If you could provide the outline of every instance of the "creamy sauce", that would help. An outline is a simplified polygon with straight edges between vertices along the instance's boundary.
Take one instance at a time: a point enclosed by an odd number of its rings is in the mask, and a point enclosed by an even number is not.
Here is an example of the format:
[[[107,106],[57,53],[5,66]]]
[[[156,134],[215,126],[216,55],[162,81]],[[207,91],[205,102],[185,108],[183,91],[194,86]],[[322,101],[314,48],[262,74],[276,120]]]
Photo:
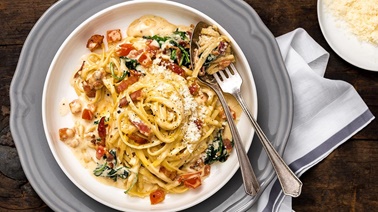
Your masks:
[[[242,109],[238,102],[237,101],[232,95],[228,94],[224,94],[225,99],[230,108],[235,112],[236,116],[235,124],[237,124],[241,115],[242,111]],[[227,138],[231,139],[232,137],[231,132],[229,128],[229,126],[228,125],[225,129],[224,133],[224,137]]]
[[[177,26],[173,24],[172,24],[165,19],[161,17],[152,15],[145,15],[141,17],[132,22],[128,28],[127,32],[128,36],[132,36],[137,37],[158,35],[165,36],[171,35],[177,28]]]
[[[59,114],[62,116],[66,116],[70,111],[69,105],[69,101],[65,98],[63,98],[59,104]]]
[[[138,37],[147,36],[152,36],[156,35],[167,36],[171,35],[177,29],[180,31],[192,31],[193,26],[177,25],[175,25],[169,22],[165,19],[161,17],[153,15],[145,15],[141,17],[132,22],[128,28],[127,31],[128,36]]]

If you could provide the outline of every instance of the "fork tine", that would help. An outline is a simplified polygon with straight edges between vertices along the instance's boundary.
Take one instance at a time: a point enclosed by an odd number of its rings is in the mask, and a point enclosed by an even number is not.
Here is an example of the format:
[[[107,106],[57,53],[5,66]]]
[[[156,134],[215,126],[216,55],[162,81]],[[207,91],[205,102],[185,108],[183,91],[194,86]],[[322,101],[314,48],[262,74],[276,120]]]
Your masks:
[[[219,76],[218,72],[214,74],[213,75],[216,80],[218,84],[222,83],[223,80],[225,80],[220,77],[222,76]]]
[[[229,75],[224,73],[225,70],[222,70],[217,72],[221,77],[224,81],[225,80],[230,77],[229,76]]]
[[[233,72],[232,75],[233,78],[237,78],[237,79],[241,80],[241,77],[237,69],[233,63],[231,63],[229,67],[229,70]]]
[[[225,70],[229,76],[235,75],[234,74],[235,72],[233,67],[230,66],[234,64],[230,63],[232,64],[225,69]]]

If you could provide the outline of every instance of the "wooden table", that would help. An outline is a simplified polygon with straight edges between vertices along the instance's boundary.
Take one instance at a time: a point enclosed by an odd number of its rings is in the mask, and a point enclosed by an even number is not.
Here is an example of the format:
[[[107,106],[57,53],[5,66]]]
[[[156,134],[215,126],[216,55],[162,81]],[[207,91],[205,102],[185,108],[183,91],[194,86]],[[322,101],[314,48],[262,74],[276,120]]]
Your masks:
[[[304,174],[301,178],[304,184],[301,196],[293,200],[293,210],[298,211],[377,211],[378,204],[378,124],[375,119],[373,122],[338,148],[324,160]],[[0,52],[1,57],[0,64],[0,102],[1,106],[0,125],[0,211],[19,210],[50,210],[33,190],[22,170],[9,127],[10,111],[9,88],[23,44],[30,30],[43,13],[53,4],[56,0],[0,0]],[[260,16],[263,21],[275,36],[281,35],[300,27],[305,29],[314,39],[330,53],[330,58],[326,74],[326,78],[342,80],[349,82],[354,86],[369,107],[373,114],[378,114],[378,73],[366,71],[351,65],[340,58],[329,46],[322,35],[317,19],[316,0],[274,0],[270,1],[260,0],[246,0]]]

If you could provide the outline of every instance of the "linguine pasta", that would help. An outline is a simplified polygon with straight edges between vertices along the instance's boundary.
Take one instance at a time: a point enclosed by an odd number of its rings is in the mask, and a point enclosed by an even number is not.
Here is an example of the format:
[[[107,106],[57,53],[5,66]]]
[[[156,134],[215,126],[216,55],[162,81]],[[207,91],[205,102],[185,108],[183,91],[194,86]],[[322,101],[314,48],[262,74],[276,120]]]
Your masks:
[[[202,47],[197,53],[196,68],[191,68],[189,50],[192,26],[176,26],[157,16],[147,15],[133,22],[128,29],[127,36],[123,37],[120,29],[106,31],[106,36],[94,35],[88,40],[87,47],[92,51],[81,59],[81,67],[73,73],[71,84],[77,95],[77,99],[72,100],[69,105],[74,122],[74,126],[59,129],[60,139],[72,148],[83,164],[92,171],[94,176],[102,181],[124,189],[126,193],[132,196],[143,197],[150,196],[152,204],[162,202],[166,193],[182,193],[188,190],[197,188],[210,173],[211,164],[218,161],[224,162],[230,154],[233,145],[231,136],[225,133],[226,125],[225,117],[216,95],[212,90],[197,83],[196,78],[199,73],[205,70],[209,73],[214,73],[223,64],[234,61],[228,39],[218,33],[216,27],[211,27],[203,34]]]

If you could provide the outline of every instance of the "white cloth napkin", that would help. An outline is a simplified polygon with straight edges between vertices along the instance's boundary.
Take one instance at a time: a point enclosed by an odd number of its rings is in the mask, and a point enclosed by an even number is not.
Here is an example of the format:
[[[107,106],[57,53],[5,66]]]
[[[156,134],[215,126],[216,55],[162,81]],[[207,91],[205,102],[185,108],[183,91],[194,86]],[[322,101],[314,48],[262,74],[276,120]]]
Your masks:
[[[318,163],[327,156],[335,149],[363,128],[375,118],[352,85],[340,80],[331,80],[324,78],[324,75],[329,57],[329,54],[311,38],[305,30],[300,28],[277,38],[278,43],[289,75],[291,80],[294,98],[294,114],[292,130],[283,157],[286,162],[297,176],[300,176],[306,171]],[[278,211],[292,211],[291,202],[291,197],[284,196],[279,183],[276,177],[268,186],[250,211],[261,211],[265,212]]]

